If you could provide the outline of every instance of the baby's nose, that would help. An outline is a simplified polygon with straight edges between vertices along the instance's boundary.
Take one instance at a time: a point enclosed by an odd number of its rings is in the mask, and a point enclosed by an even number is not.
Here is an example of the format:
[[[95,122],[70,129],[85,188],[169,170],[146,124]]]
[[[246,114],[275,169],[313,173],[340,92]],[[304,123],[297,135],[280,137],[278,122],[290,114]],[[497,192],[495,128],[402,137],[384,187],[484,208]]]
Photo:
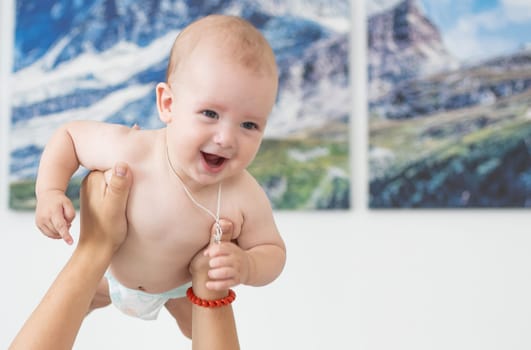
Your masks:
[[[224,126],[219,128],[214,136],[214,142],[218,145],[223,148],[232,148],[235,146],[236,140],[236,133],[231,126]]]

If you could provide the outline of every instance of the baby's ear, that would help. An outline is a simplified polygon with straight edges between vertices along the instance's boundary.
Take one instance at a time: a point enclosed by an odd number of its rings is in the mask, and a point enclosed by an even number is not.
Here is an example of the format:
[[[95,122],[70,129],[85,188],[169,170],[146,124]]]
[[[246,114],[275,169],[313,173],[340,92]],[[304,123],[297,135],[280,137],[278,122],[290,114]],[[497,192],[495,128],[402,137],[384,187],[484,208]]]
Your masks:
[[[158,83],[156,87],[156,98],[157,108],[159,115],[160,120],[166,124],[170,123],[172,120],[172,113],[173,95],[171,89],[167,83]]]

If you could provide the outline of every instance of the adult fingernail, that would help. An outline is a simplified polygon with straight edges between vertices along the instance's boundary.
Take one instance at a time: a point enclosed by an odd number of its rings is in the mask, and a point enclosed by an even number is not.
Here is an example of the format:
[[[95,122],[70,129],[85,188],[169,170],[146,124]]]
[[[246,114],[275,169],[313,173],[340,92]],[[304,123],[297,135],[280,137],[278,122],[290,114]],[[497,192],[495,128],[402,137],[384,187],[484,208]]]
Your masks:
[[[115,167],[115,175],[120,176],[125,176],[127,172],[127,168],[123,165],[121,164],[117,164]]]

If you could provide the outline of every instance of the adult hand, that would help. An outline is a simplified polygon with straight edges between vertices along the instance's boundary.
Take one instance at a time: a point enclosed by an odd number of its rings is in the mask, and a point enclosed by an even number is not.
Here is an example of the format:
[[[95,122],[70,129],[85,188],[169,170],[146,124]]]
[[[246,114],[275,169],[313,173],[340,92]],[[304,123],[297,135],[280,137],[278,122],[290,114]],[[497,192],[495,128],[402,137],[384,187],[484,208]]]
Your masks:
[[[80,209],[81,224],[79,244],[80,247],[87,245],[95,244],[108,246],[113,252],[117,250],[126,237],[127,229],[126,208],[130,187],[132,183],[132,175],[126,163],[119,162],[114,167],[109,183],[107,184],[104,178],[104,173],[97,171],[91,172],[83,181],[80,194],[81,210]]]
[[[189,268],[192,275],[192,282],[195,294],[205,299],[215,299],[225,296],[227,293],[227,289],[219,291],[211,290],[207,288],[207,284],[210,280],[208,274],[210,267],[210,257],[205,253],[212,247],[221,244],[230,243],[233,232],[233,223],[225,219],[219,219],[223,234],[219,244],[215,242],[215,225],[213,225],[211,233],[211,239],[209,244],[205,249],[200,251],[192,260]]]
[[[192,350],[236,350],[240,349],[235,320],[233,310],[231,305],[227,305],[222,307],[210,308],[192,304]],[[230,243],[233,232],[233,224],[227,220],[221,219],[220,222],[223,233],[220,243],[216,243],[214,239],[215,233],[215,224],[212,229],[211,240],[208,247],[197,254],[192,260],[190,266],[190,270],[192,274],[192,287],[195,295],[201,299],[210,300],[216,300],[227,296],[228,290],[212,290],[207,288],[207,282],[209,281],[208,272],[210,269],[210,258],[206,253],[211,246]]]
[[[132,180],[127,164],[119,163],[113,168],[113,174],[107,187],[103,172],[93,172],[84,179],[81,191],[81,223],[79,243],[68,262],[59,274],[40,303],[28,319],[11,344],[9,350],[62,350],[72,349],[74,341],[94,295],[99,282],[108,266],[114,252],[120,246],[126,235],[127,225],[125,211]]]

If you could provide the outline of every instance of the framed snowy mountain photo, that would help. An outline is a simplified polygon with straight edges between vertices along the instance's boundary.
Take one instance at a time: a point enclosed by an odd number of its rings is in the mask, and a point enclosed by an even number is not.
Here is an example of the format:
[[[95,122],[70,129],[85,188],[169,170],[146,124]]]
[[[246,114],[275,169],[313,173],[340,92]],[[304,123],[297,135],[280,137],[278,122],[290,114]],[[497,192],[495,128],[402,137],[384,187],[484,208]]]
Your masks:
[[[531,207],[531,45],[531,2],[519,1],[397,0],[367,1],[368,56],[369,154],[370,208],[518,208]]]
[[[15,51],[12,85],[12,115],[10,135],[10,205],[12,209],[31,210],[35,207],[34,185],[38,164],[43,148],[55,129],[67,121],[85,119],[119,123],[130,126],[136,123],[144,129],[161,127],[155,107],[155,84],[163,80],[170,48],[178,32],[193,20],[212,13],[224,13],[242,16],[258,27],[274,47],[280,71],[280,89],[278,100],[268,123],[265,139],[255,161],[249,169],[265,189],[275,209],[344,209],[350,207],[349,126],[351,94],[349,84],[349,54],[350,6],[347,0],[330,1],[320,0],[229,0],[225,1],[167,0],[109,0],[49,1],[16,0]],[[85,172],[81,169],[71,183],[67,194],[75,201],[78,196],[80,181]]]

